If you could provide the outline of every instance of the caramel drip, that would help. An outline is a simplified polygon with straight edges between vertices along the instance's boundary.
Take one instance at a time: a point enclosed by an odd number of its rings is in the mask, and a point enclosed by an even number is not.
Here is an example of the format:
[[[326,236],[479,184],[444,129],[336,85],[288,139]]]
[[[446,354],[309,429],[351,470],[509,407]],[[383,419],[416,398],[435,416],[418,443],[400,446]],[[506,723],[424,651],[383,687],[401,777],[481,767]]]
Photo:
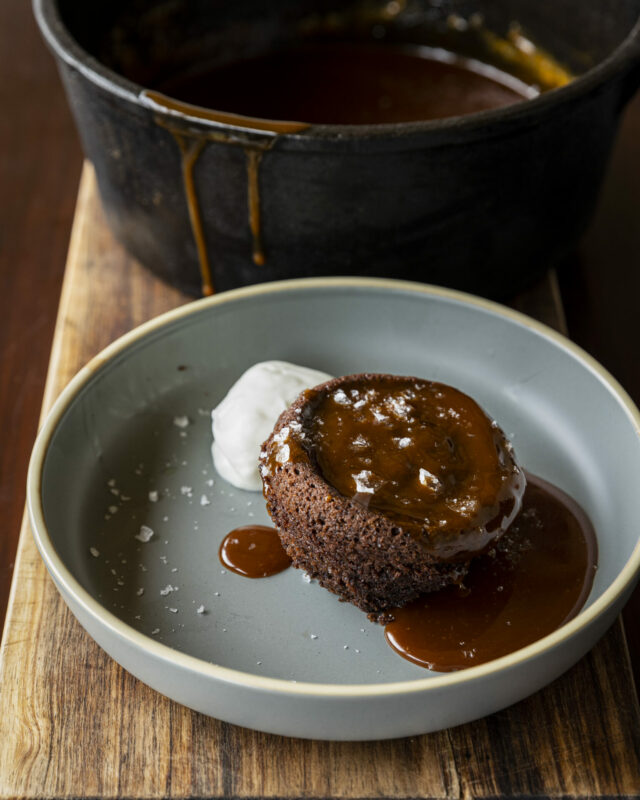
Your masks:
[[[160,108],[181,113],[185,115],[199,119],[215,122],[226,125],[274,134],[290,134],[302,132],[309,127],[309,123],[293,121],[256,118],[239,114],[223,112],[176,100],[160,92],[145,90],[141,95]]]
[[[248,141],[242,130],[235,132],[213,130],[209,131],[195,130],[185,127],[185,122],[158,115],[154,116],[156,123],[170,132],[178,144],[182,157],[183,181],[191,225],[199,261],[203,295],[208,296],[215,292],[200,207],[194,181],[194,166],[209,141],[243,147],[247,158],[247,182],[248,218],[253,241],[252,248],[252,257],[255,264],[261,267],[266,262],[262,242],[260,220],[259,168],[263,153],[271,148],[280,134],[299,133],[310,126],[306,123],[253,118],[237,114],[220,112],[176,100],[159,92],[146,90],[140,95],[164,111],[178,112],[191,117],[273,135],[264,141]]]
[[[206,143],[205,139],[188,139],[182,135],[172,131],[182,154],[182,169],[185,192],[191,225],[197,250],[200,267],[202,286],[202,292],[205,297],[214,294],[214,289],[198,199],[194,184],[193,173],[194,166]]]
[[[260,208],[259,173],[260,163],[264,152],[246,147],[245,151],[247,158],[249,223],[253,239],[252,257],[255,264],[262,267],[265,263],[265,257],[261,239]]]

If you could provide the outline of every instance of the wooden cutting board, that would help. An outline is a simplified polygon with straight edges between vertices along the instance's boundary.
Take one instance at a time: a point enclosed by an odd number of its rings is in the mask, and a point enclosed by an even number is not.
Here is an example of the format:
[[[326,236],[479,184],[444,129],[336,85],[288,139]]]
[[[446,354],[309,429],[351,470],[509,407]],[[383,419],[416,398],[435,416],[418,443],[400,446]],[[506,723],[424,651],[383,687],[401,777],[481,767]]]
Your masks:
[[[569,672],[542,691],[512,707],[480,721],[438,733],[393,741],[358,743],[334,743],[289,739],[243,729],[197,714],[152,691],[123,670],[90,639],[62,602],[39,558],[26,520],[21,534],[8,615],[0,652],[0,798],[84,797],[107,798],[355,798],[640,797],[640,715],[621,622],[617,621],[600,643]],[[43,413],[77,369],[121,333],[189,299],[143,270],[112,238],[104,221],[92,169],[84,167],[44,401]],[[516,307],[562,330],[564,320],[553,274],[514,302]]]

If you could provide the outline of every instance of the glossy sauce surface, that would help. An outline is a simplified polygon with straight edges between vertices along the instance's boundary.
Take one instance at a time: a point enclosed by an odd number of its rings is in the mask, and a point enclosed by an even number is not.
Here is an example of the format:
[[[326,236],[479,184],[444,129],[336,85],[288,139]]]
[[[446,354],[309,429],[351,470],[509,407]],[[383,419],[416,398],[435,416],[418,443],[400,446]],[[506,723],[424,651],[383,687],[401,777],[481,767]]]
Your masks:
[[[354,125],[429,120],[467,114],[511,104],[536,95],[535,91],[524,83],[497,69],[438,50],[414,45],[337,41],[312,43],[268,53],[259,57],[210,68],[195,74],[176,75],[153,88],[173,98],[198,106],[243,116],[273,120],[298,120],[314,124],[343,124]]]
[[[555,487],[539,478],[529,475],[522,510],[495,550],[495,555],[487,554],[474,560],[462,588],[450,588],[423,596],[404,608],[394,611],[395,620],[385,627],[385,636],[393,649],[412,662],[437,671],[452,671],[474,666],[510,653],[544,637],[575,616],[585,603],[591,588],[597,561],[597,546],[594,530],[586,514],[572,499]]]
[[[233,572],[249,578],[258,578],[267,577],[281,572],[290,565],[290,560],[281,546],[277,531],[269,526],[254,525],[236,528],[226,535],[219,548],[219,558],[222,564]]]
[[[474,400],[453,387],[416,378],[379,375],[364,375],[340,380],[339,388],[319,389],[319,401],[310,400],[303,415],[304,447],[311,452],[324,479],[342,495],[384,515],[419,539],[426,548],[441,558],[463,557],[467,553],[480,551],[505,528],[517,511],[524,486],[524,477],[515,464],[503,433]],[[288,457],[295,461],[297,452],[292,446]]]

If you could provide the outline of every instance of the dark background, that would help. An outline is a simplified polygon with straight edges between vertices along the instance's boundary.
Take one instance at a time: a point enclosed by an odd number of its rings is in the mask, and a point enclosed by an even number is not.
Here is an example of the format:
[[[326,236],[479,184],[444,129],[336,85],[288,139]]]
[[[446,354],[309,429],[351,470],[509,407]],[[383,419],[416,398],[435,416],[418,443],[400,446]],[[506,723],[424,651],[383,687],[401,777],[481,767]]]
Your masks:
[[[0,5],[0,418],[2,425],[0,439],[0,621],[4,617],[24,503],[27,465],[37,426],[82,161],[81,150],[52,59],[41,40],[27,0],[1,0]],[[640,159],[640,98],[636,98],[626,112],[595,220],[578,251],[558,270],[570,336],[604,364],[639,404],[640,400]],[[640,675],[640,590],[625,609],[625,622],[637,683]]]

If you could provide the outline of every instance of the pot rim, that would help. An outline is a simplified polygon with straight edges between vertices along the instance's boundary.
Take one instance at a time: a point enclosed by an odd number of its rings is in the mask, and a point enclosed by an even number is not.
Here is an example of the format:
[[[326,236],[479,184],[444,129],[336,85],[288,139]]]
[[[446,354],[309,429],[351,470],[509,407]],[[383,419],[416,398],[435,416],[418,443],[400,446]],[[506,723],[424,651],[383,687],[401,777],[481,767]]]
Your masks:
[[[57,57],[79,72],[90,82],[109,93],[128,101],[142,108],[203,129],[241,131],[262,137],[293,139],[361,139],[387,137],[401,138],[413,134],[441,133],[448,131],[457,133],[470,132],[487,125],[514,122],[529,122],[532,116],[551,112],[559,104],[576,100],[610,79],[640,65],[640,15],[627,35],[609,56],[563,86],[551,89],[523,102],[469,114],[434,120],[360,125],[330,124],[312,124],[296,133],[278,133],[249,126],[234,125],[162,108],[144,94],[148,87],[144,87],[109,68],[89,53],[76,41],[63,23],[59,13],[57,0],[32,0],[34,15],[45,41]],[[265,121],[260,118],[247,117],[247,120]]]

